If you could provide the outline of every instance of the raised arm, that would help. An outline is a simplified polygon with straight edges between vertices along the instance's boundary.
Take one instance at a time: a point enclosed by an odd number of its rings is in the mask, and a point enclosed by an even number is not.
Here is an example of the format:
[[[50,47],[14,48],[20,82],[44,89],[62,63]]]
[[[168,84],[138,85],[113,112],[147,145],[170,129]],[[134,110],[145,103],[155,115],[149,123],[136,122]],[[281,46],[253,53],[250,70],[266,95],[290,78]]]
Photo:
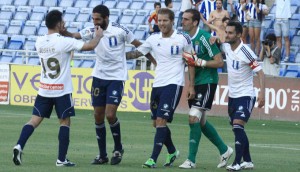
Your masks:
[[[81,39],[81,34],[80,36],[79,32],[72,33],[68,31],[65,29],[61,31],[60,30],[60,34],[67,37],[72,37],[76,39]]]
[[[97,46],[100,40],[103,36],[103,31],[101,27],[99,26],[98,25],[95,29],[95,38],[94,38],[90,41],[85,43],[82,48],[81,50],[83,51],[87,51],[92,50]]]

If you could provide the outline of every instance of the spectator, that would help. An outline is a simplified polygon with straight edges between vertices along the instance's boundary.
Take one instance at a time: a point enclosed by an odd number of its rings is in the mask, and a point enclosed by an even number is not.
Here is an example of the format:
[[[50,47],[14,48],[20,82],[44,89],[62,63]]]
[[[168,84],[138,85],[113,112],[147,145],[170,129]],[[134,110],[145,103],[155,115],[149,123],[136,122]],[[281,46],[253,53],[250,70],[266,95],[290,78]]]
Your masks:
[[[229,18],[229,14],[228,11],[224,10],[223,11],[222,5],[223,7],[222,0],[216,0],[216,10],[211,12],[209,16],[209,20],[205,23],[207,25],[211,23],[216,27],[219,28],[223,26],[223,24],[222,20],[224,17]],[[217,33],[213,30],[212,30],[211,34],[212,36],[216,36]]]
[[[164,1],[166,8],[167,8],[171,10],[172,10],[173,6],[173,4],[172,0],[165,0],[165,3]]]
[[[276,16],[274,26],[275,34],[277,38],[277,46],[280,48],[282,48],[282,36],[284,37],[285,47],[285,56],[284,60],[285,62],[289,61],[290,49],[289,30],[289,19],[291,16],[291,11],[290,7],[291,5],[290,0],[276,0],[276,10],[275,12]]]
[[[161,8],[161,3],[159,2],[155,2],[154,4],[154,8],[155,10],[150,16],[148,20],[149,30],[150,28],[150,34],[157,32],[161,32],[160,31],[158,27],[158,18],[157,16],[158,12]],[[155,25],[154,23],[153,28],[151,23],[153,19],[155,21]]]
[[[251,1],[246,8],[248,9],[247,16],[247,20],[249,20],[249,32],[251,48],[255,53],[255,54],[259,54],[260,48],[260,35],[262,23],[265,14],[266,15],[269,13],[268,8],[265,4],[264,0],[251,0]]]
[[[201,19],[203,23],[207,23],[205,22],[209,21],[210,13],[215,10],[216,10],[216,0],[204,0],[201,4],[199,8],[200,14]],[[209,26],[205,25],[203,26],[203,30],[204,30],[208,32],[210,32]]]
[[[185,10],[186,11],[187,9],[191,9],[192,8],[192,4],[193,4],[191,0],[182,0],[181,2],[181,6],[178,20],[177,24],[178,28],[180,26],[182,26],[182,16]]]
[[[243,42],[246,43],[247,41],[248,31],[249,23],[246,18],[246,12],[247,1],[249,0],[239,0],[239,3],[238,3],[233,6],[233,0],[229,0],[228,3],[230,4],[231,10],[238,18],[238,21],[242,24],[243,28],[243,32],[242,37]]]
[[[261,51],[259,56],[260,58],[263,62],[263,71],[266,75],[279,76],[280,65],[281,53],[281,48],[279,48],[276,44],[276,37],[274,33],[267,35],[265,40],[261,43],[263,43]]]

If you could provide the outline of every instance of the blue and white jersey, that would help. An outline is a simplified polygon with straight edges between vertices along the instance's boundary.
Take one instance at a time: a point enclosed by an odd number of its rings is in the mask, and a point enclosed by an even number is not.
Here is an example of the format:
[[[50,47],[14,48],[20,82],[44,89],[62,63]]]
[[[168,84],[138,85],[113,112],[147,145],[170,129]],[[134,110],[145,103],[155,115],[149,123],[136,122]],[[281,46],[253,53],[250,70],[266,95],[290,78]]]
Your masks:
[[[155,77],[153,87],[160,87],[168,85],[173,84],[184,86],[185,76],[184,78],[185,69],[184,71],[185,64],[184,60],[182,56],[183,52],[191,52],[193,49],[191,40],[188,35],[178,31],[174,30],[173,34],[167,38],[163,38],[161,33],[153,34],[149,37],[147,39],[142,45],[136,49],[145,55],[150,52],[152,52],[154,57],[157,61],[157,65],[155,71]]]
[[[207,20],[209,20],[210,13],[215,10],[216,10],[216,1],[214,0],[213,1],[209,0],[204,0],[201,4],[199,8],[200,13],[202,13],[203,17]]]
[[[257,72],[261,70],[262,70],[262,68],[257,61],[257,57],[253,51],[246,45],[245,45],[241,42],[239,46],[233,51],[232,50],[230,44],[226,43],[222,44],[221,48],[224,52],[226,56],[226,60],[228,73],[228,75],[229,97],[234,98],[236,98],[246,96],[251,96],[255,95],[255,92],[253,84],[253,72]]]
[[[243,24],[247,22],[246,17],[246,8],[244,12],[243,7],[244,6],[246,6],[246,4],[237,3],[234,8],[235,8],[236,15],[238,16],[238,20],[242,23],[240,24]]]
[[[249,14],[251,19],[259,19],[259,17],[257,11],[255,7],[256,4],[250,3],[249,3],[246,8],[248,10],[248,14]],[[265,10],[269,8],[264,4],[262,4],[260,3],[258,8],[261,10]]]
[[[109,80],[119,80],[123,81],[128,79],[127,63],[126,60],[125,47],[126,43],[130,44],[134,39],[133,33],[127,28],[123,26],[113,22],[109,22],[107,29],[103,31],[103,36],[95,49],[96,57],[96,63],[92,72],[92,76],[96,77],[100,79]],[[91,40],[94,36],[93,27],[87,27],[79,32],[83,40],[86,41]]]

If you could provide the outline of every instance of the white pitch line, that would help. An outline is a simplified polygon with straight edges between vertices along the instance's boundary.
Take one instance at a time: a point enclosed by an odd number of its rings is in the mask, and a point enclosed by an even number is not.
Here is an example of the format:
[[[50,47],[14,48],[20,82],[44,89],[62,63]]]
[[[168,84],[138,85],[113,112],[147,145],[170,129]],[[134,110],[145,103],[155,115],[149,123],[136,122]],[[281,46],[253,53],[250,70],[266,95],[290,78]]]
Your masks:
[[[296,151],[300,151],[300,148],[297,148],[283,147],[270,144],[269,145],[267,144],[250,144],[251,147],[265,148],[278,149],[291,150]],[[288,146],[292,146],[290,145],[285,145]],[[285,144],[280,144],[283,145]]]

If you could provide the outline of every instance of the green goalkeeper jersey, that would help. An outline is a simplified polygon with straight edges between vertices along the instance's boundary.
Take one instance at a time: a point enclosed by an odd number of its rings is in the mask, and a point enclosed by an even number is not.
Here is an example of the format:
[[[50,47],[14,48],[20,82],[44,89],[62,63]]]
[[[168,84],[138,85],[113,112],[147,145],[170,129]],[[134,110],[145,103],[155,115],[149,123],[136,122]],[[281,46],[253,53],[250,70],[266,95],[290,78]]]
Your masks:
[[[208,32],[198,29],[196,33],[192,38],[193,46],[198,58],[200,58],[207,61],[213,60],[213,57],[219,53],[220,53],[220,51],[216,44],[210,45],[209,40],[211,36]],[[213,83],[217,84],[218,82],[218,75],[217,68],[200,67],[196,67],[195,70],[195,85],[197,85]]]

